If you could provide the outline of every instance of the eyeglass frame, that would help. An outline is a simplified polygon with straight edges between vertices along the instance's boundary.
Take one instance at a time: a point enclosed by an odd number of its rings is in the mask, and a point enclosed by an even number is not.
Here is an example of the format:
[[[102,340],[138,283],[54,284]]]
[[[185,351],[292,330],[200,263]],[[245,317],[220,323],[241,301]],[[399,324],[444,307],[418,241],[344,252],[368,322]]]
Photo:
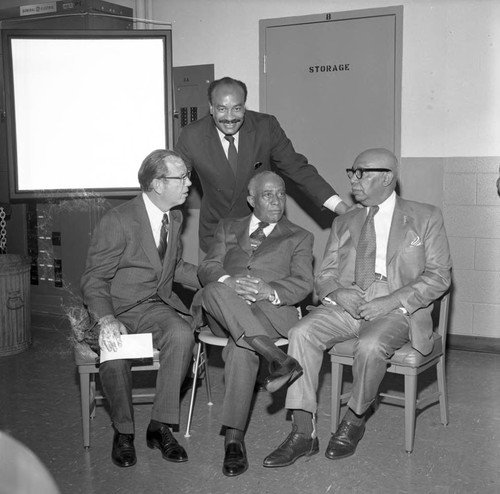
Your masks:
[[[187,171],[183,176],[177,177],[171,177],[163,176],[157,177],[157,179],[162,180],[182,180],[183,184],[184,183],[191,177],[191,171]]]
[[[360,168],[362,167],[354,169],[350,168],[346,169],[347,174],[350,181],[355,175],[358,180],[362,179],[365,172],[371,172],[369,171],[380,172],[392,172],[393,170],[386,168]]]

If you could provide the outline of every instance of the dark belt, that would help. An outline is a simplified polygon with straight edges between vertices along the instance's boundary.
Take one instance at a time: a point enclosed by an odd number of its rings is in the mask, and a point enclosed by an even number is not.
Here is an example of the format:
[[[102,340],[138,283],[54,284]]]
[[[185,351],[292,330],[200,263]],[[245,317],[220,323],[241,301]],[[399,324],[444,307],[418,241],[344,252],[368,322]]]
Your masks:
[[[375,281],[380,281],[385,282],[387,281],[387,277],[379,273],[375,273]]]

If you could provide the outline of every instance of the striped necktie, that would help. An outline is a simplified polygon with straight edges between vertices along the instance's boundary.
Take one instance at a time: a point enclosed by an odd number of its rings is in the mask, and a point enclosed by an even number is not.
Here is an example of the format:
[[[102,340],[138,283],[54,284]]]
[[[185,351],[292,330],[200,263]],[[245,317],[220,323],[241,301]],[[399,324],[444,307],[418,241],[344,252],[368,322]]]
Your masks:
[[[264,230],[268,225],[269,227],[269,223],[262,221],[260,221],[258,226],[250,235],[250,243],[253,251],[255,251],[266,237]]]
[[[361,289],[366,290],[375,280],[375,266],[376,244],[376,237],[374,223],[374,217],[380,208],[378,206],[374,206],[369,209],[368,214],[361,231],[357,249],[355,265],[355,282]]]
[[[163,262],[167,248],[167,244],[168,228],[169,223],[168,214],[164,213],[162,221],[162,224],[160,232],[160,239],[158,247],[158,251],[160,259]]]

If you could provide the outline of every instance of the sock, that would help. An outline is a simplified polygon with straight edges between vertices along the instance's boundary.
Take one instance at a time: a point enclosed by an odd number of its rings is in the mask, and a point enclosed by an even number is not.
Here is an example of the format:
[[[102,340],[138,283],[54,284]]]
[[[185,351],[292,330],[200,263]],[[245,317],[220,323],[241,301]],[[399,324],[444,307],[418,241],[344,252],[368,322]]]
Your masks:
[[[365,415],[364,413],[360,415],[356,414],[352,409],[348,408],[344,416],[344,420],[348,422],[352,423],[355,425],[360,425],[364,423],[365,421]]]
[[[288,358],[287,354],[274,344],[273,340],[269,336],[263,335],[256,336],[250,336],[252,337],[243,336],[244,341],[254,350],[266,360],[269,362],[276,361],[282,363]]]
[[[313,422],[314,417],[312,413],[302,410],[297,409],[293,411],[293,419],[294,423],[297,427],[297,432],[304,434],[308,437],[312,437],[314,431],[314,427]]]
[[[238,429],[226,427],[225,438],[225,446],[232,442],[242,442],[244,439],[244,431]]]
[[[169,425],[155,420],[151,419],[149,426],[150,430],[154,431],[158,430],[164,426],[168,426]]]

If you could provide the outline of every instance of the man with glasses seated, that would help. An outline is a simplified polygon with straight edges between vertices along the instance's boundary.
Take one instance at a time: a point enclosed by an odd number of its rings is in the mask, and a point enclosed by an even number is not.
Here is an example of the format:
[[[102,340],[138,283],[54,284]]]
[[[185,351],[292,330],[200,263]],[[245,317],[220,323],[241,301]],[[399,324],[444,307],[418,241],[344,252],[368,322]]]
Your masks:
[[[152,333],[154,347],[160,350],[160,364],[156,384],[156,393],[146,437],[147,446],[160,449],[163,459],[173,462],[185,462],[188,458],[186,452],[172,434],[171,426],[179,424],[180,390],[191,360],[194,341],[189,310],[173,291],[173,281],[196,288],[200,287],[197,277],[197,266],[183,261],[180,235],[182,223],[182,212],[173,208],[185,202],[191,183],[186,165],[176,152],[156,149],[145,158],[138,173],[142,194],[112,209],[105,214],[93,234],[88,253],[86,269],[81,282],[84,303],[100,325],[99,346],[113,352],[121,346],[121,334]],[[109,404],[114,431],[112,462],[119,467],[129,467],[136,463],[132,398],[131,359],[115,359],[100,364],[99,371],[103,389]]]
[[[451,261],[448,242],[440,210],[434,206],[402,199],[395,192],[398,175],[398,162],[393,153],[384,149],[370,149],[361,153],[347,172],[355,200],[364,207],[354,209],[334,220],[323,260],[315,279],[315,289],[321,303],[291,329],[289,335],[289,354],[303,366],[303,376],[289,387],[285,407],[292,411],[293,420],[292,431],[281,445],[264,460],[264,467],[282,467],[292,464],[300,457],[313,455],[319,451],[316,423],[318,377],[322,364],[324,352],[337,343],[354,338],[358,339],[354,356],[352,393],[347,410],[336,432],[332,434],[325,453],[328,458],[334,460],[352,455],[364,433],[366,418],[387,368],[387,360],[408,341],[423,355],[429,354],[433,347],[432,304],[448,290],[451,280]]]

